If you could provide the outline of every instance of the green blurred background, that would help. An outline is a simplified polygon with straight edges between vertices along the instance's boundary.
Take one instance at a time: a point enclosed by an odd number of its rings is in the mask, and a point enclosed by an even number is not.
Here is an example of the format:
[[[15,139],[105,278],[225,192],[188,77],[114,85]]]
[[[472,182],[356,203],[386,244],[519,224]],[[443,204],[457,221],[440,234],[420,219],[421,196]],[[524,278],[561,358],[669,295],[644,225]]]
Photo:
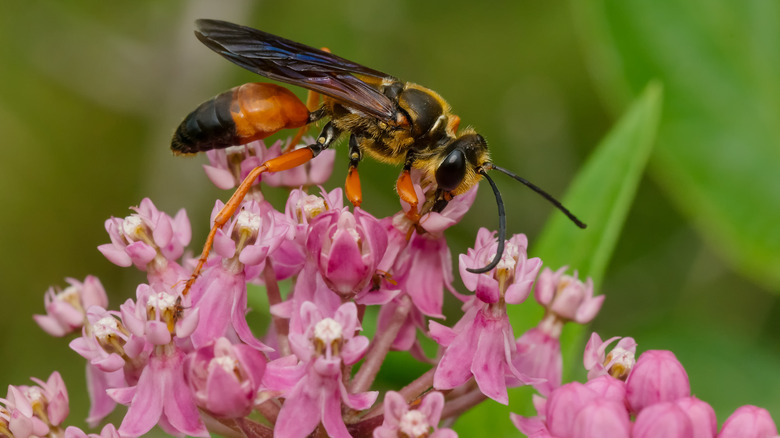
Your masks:
[[[210,186],[199,168],[205,158],[175,159],[168,150],[170,136],[182,117],[206,99],[239,83],[260,80],[202,47],[192,35],[194,19],[205,17],[239,22],[315,46],[327,46],[340,55],[401,78],[424,84],[445,96],[466,125],[472,125],[489,140],[494,160],[559,196],[588,155],[650,78],[658,78],[664,86],[663,115],[656,147],[604,281],[595,288],[608,297],[593,327],[603,336],[634,336],[641,349],[672,349],[688,370],[694,394],[715,406],[720,423],[740,404],[758,404],[780,417],[780,310],[776,293],[780,290],[780,49],[780,3],[764,1],[657,1],[483,2],[381,2],[139,1],[129,2],[5,0],[0,20],[0,129],[3,155],[0,165],[0,203],[7,211],[0,218],[0,278],[4,279],[0,319],[0,384],[24,384],[30,375],[44,378],[56,369],[64,374],[73,401],[70,423],[81,424],[86,415],[83,364],[62,339],[48,338],[30,318],[43,310],[43,292],[51,285],[64,285],[64,277],[100,276],[115,307],[132,294],[142,275],[110,265],[95,248],[108,240],[102,224],[110,215],[123,216],[146,195],[171,215],[184,206],[193,224],[195,247],[202,242],[214,197],[228,197]],[[531,247],[553,209],[533,193],[497,175],[507,202],[510,231],[527,233]],[[371,162],[362,163],[365,209],[381,217],[398,210],[392,187],[398,170]],[[485,186],[473,210],[449,235],[454,252],[471,244],[479,226],[496,227],[495,204]],[[342,152],[331,186],[339,185],[347,165]],[[506,428],[484,423],[481,433]]]

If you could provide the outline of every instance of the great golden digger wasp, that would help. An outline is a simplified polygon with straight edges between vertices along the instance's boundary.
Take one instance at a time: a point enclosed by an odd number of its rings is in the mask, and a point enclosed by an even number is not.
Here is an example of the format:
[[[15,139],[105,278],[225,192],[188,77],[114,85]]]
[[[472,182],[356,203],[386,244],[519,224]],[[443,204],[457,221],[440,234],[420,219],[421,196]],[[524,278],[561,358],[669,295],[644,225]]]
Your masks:
[[[424,185],[435,184],[436,189],[423,201],[421,212],[441,211],[453,197],[468,191],[483,177],[488,180],[497,200],[499,212],[498,251],[493,261],[484,268],[469,270],[476,273],[487,272],[496,266],[502,255],[506,229],[504,208],[499,191],[486,171],[495,169],[512,177],[542,195],[581,228],[586,226],[550,195],[526,180],[491,163],[485,139],[470,127],[458,132],[460,118],[452,113],[446,101],[434,91],[410,82],[406,82],[332,54],[255,29],[218,20],[197,20],[195,34],[202,43],[235,64],[265,77],[308,89],[311,96],[322,95],[323,104],[312,111],[286,88],[266,83],[249,83],[231,89],[205,102],[185,118],[174,134],[171,147],[175,154],[189,154],[246,143],[267,137],[282,129],[302,128],[323,119],[329,119],[314,143],[267,161],[248,175],[216,218],[197,267],[187,285],[187,291],[198,275],[208,255],[216,231],[227,222],[238,207],[254,180],[262,173],[286,170],[305,163],[329,147],[345,133],[349,133],[349,171],[345,187],[347,198],[356,206],[362,201],[357,168],[364,154],[386,163],[403,164],[403,171],[395,184],[399,197],[414,207],[410,210],[416,213],[418,202],[409,172],[413,168],[422,170]]]

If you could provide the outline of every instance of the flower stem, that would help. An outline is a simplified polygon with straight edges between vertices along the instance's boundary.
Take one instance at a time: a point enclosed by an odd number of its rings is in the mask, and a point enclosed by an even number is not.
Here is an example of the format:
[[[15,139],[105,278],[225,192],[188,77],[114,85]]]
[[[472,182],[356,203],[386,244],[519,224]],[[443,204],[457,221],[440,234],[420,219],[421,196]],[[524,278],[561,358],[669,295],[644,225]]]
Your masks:
[[[356,374],[350,385],[350,390],[353,394],[367,391],[374,380],[392,344],[405,321],[411,309],[411,300],[407,294],[400,298],[400,303],[396,309],[388,326],[381,333],[377,333],[372,341],[367,354],[366,353],[365,361]]]
[[[400,390],[399,392],[407,402],[411,402],[427,391],[432,387],[435,368],[433,368],[428,371]],[[368,419],[382,414],[384,411],[383,403],[379,403],[363,416],[362,419]]]
[[[441,419],[456,417],[467,411],[474,406],[475,406],[487,399],[487,397],[482,393],[478,387],[476,387],[468,392],[450,399],[449,397],[448,397],[441,415]]]
[[[269,307],[282,302],[281,294],[271,260],[267,258],[263,273],[263,277],[266,287],[267,294],[269,302]],[[274,326],[277,337],[277,342],[281,356],[285,356],[290,354],[290,350],[288,338],[289,327],[286,319],[275,316],[272,316]]]

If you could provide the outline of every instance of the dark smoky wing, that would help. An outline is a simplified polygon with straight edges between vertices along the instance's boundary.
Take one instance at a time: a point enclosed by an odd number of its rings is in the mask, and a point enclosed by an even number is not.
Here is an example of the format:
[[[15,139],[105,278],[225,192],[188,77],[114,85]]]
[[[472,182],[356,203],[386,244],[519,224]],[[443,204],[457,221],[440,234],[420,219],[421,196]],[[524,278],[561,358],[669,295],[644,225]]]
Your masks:
[[[331,97],[351,107],[381,119],[388,119],[393,117],[395,113],[393,102],[370,83],[379,84],[385,79],[396,80],[390,76],[321,50],[252,28],[218,20],[201,19],[196,21],[197,29],[195,33],[198,39],[208,47],[239,66],[268,78],[303,87]],[[365,77],[365,81],[354,75]]]

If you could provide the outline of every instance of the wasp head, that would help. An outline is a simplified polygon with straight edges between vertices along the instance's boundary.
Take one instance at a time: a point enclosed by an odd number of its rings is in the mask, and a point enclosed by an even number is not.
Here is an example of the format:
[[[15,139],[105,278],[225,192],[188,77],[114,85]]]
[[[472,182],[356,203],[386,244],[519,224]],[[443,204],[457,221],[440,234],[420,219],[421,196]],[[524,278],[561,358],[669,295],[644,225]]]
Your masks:
[[[436,199],[433,209],[435,211],[441,211],[452,197],[466,192],[479,182],[482,177],[480,170],[490,160],[486,141],[481,135],[469,131],[451,140],[442,150],[440,155],[441,159],[435,171],[435,179],[438,187]]]

